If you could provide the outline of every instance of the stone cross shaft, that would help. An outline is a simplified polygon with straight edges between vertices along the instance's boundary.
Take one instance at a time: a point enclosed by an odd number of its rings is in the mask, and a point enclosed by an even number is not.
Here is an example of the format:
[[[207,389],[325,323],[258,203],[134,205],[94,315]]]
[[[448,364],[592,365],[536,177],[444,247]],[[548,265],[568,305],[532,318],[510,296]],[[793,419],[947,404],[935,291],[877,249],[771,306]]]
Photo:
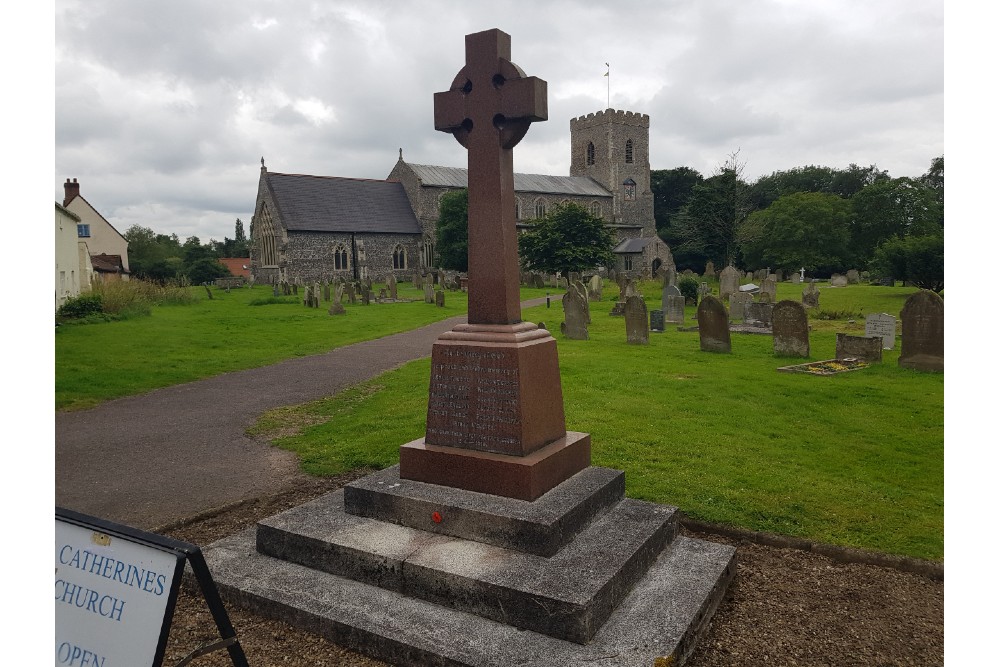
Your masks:
[[[468,151],[468,214],[469,324],[515,324],[521,321],[519,290],[519,271],[513,176],[513,148],[526,133],[531,122],[547,120],[547,83],[536,77],[526,77],[523,71],[510,61],[511,37],[500,30],[494,29],[466,36],[466,64],[459,72],[448,91],[434,94],[435,129],[451,133]]]

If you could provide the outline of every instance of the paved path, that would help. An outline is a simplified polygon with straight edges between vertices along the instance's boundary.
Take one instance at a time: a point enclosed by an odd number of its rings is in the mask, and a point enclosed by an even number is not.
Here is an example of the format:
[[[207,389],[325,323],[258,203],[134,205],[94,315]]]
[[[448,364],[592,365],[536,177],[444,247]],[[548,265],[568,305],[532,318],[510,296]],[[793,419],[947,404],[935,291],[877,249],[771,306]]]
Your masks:
[[[245,431],[265,411],[281,406],[295,405],[325,397],[415,359],[429,356],[434,339],[467,318],[461,316],[395,335],[342,347],[320,355],[297,358],[265,367],[231,373],[107,402],[91,410],[56,413],[55,489],[56,505],[146,530],[150,530],[232,502],[277,492],[303,478],[295,455],[245,435]],[[523,307],[545,304],[545,297],[521,303]]]

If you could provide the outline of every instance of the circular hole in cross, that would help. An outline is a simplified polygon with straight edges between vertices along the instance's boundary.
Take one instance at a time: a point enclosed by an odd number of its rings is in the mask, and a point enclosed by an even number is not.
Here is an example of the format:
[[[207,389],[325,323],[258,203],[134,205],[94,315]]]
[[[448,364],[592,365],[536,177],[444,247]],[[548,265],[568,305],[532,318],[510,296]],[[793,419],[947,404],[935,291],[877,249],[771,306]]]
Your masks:
[[[467,80],[464,85],[461,89],[464,94],[469,94],[471,91],[473,86],[471,80]]]
[[[498,129],[502,130],[506,122],[506,117],[502,114],[496,114],[493,119],[493,125]]]
[[[465,118],[461,124],[462,129],[470,133],[473,128],[473,122],[470,118]]]
[[[499,88],[503,86],[506,80],[501,74],[497,74],[493,76],[492,81],[493,85],[497,88]]]

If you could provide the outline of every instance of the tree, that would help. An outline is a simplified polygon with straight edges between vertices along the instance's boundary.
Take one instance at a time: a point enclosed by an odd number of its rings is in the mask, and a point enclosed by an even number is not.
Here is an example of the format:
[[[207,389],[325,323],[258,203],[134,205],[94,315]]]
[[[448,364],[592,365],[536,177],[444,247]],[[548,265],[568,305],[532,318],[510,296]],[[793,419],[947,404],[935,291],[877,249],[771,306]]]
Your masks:
[[[206,282],[210,282],[217,278],[231,275],[230,270],[215,258],[211,257],[202,257],[189,264],[186,264],[184,271],[186,275],[192,284],[200,284]]]
[[[708,260],[723,266],[736,262],[738,249],[736,231],[753,209],[748,184],[742,179],[745,163],[739,160],[737,151],[731,154],[715,175],[694,186],[690,200],[672,222],[679,243],[672,249],[678,266],[692,262],[702,264]]]
[[[704,181],[703,176],[697,171],[688,167],[678,167],[673,169],[663,170],[651,170],[650,175],[650,184],[654,199],[654,213],[657,232],[668,244],[673,245],[676,239],[672,237],[671,221],[690,200],[694,186]]]
[[[738,231],[738,239],[744,259],[749,267],[772,267],[795,272],[803,267],[812,272],[824,273],[843,270],[850,260],[849,253],[851,203],[838,195],[818,192],[797,192],[781,196],[766,209],[753,212]]]
[[[579,272],[596,267],[610,265],[613,261],[614,235],[604,224],[602,219],[591,214],[586,208],[574,203],[554,205],[547,214],[530,225],[529,229],[519,236],[519,250],[521,262],[526,269],[561,274],[568,278],[570,272]]]
[[[439,200],[439,216],[436,230],[437,240],[438,264],[442,268],[460,271],[468,271],[468,193],[466,189],[446,192]]]
[[[883,242],[875,251],[869,266],[871,271],[879,275],[909,281],[922,288],[940,292],[944,287],[944,242],[943,233],[906,237],[893,237]]]
[[[875,248],[892,237],[920,236],[938,233],[943,223],[943,214],[935,192],[917,180],[905,177],[872,183],[852,197],[853,213],[851,228],[851,244],[857,263],[865,264],[872,258]]]
[[[152,229],[138,225],[133,225],[125,232],[124,236],[129,243],[129,256],[130,270],[136,277],[154,280],[162,282],[176,277],[176,272],[172,267],[169,261],[172,257],[178,261],[182,254],[179,242],[175,235],[169,236],[162,234],[156,234]]]

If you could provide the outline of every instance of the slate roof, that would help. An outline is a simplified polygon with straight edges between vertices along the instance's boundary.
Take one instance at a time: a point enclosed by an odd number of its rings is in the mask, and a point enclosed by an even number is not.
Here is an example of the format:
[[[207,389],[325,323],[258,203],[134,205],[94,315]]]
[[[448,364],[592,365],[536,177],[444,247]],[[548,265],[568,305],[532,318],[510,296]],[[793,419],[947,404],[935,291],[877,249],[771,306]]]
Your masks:
[[[91,261],[92,267],[95,271],[109,273],[130,273],[124,269],[121,257],[120,255],[99,254],[91,255]]]
[[[514,188],[516,192],[530,192],[534,193],[610,197],[611,193],[596,181],[589,177],[558,176],[514,173]],[[468,186],[467,169],[427,165],[408,164],[425,186],[456,187],[464,188]]]
[[[656,239],[653,237],[645,237],[641,238],[637,238],[627,239],[618,244],[612,251],[614,253],[639,253],[651,242]]]
[[[401,182],[275,173],[269,172],[266,178],[283,221],[289,231],[305,231],[420,234],[422,229],[411,208]]]

